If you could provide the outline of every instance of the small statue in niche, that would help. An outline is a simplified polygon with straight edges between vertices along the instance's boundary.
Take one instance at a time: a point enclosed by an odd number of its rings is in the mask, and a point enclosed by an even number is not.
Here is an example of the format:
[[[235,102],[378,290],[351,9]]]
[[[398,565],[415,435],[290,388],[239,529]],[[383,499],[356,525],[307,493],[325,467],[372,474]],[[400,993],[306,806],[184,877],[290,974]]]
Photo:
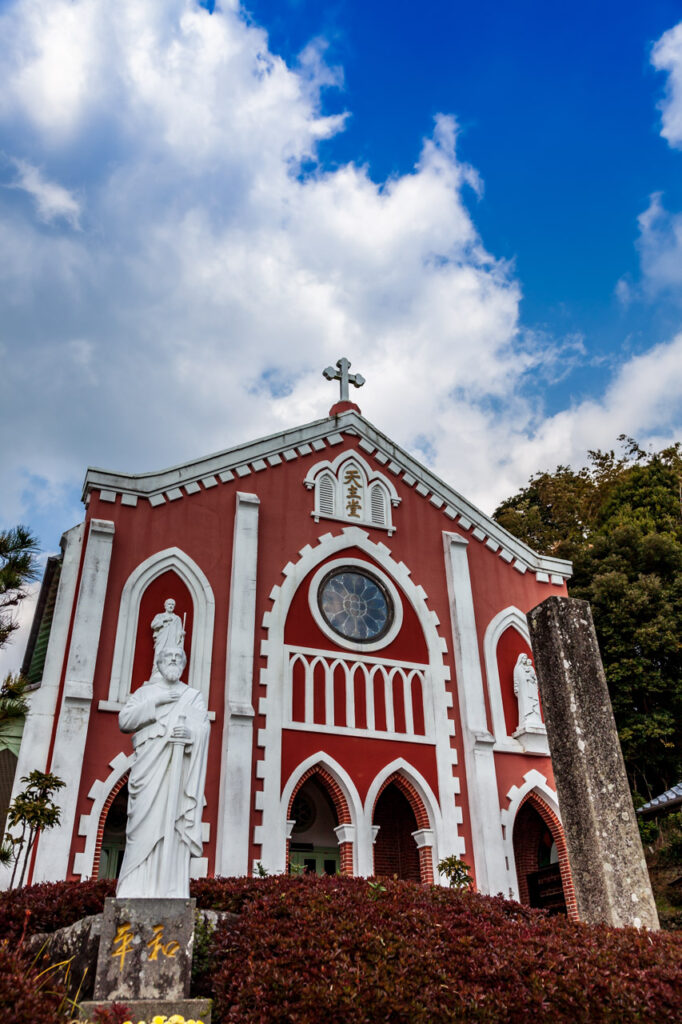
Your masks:
[[[209,719],[203,695],[180,680],[187,660],[183,648],[163,647],[156,659],[157,676],[145,683],[131,695],[118,717],[122,732],[133,733],[134,758],[128,782],[128,814],[125,852],[117,888],[117,898],[189,898],[190,857],[200,857],[202,849],[202,818],[209,734]]]
[[[519,711],[519,720],[518,731],[524,731],[530,728],[543,727],[540,711],[540,705],[537,678],[531,659],[527,654],[521,653],[518,657],[513,674],[514,693],[517,698]]]
[[[176,602],[171,598],[164,601],[164,611],[156,615],[153,619],[151,625],[154,643],[154,654],[152,670],[150,679],[159,679],[159,671],[157,664],[159,656],[164,649],[180,649],[184,651],[186,613],[182,620],[174,611]]]

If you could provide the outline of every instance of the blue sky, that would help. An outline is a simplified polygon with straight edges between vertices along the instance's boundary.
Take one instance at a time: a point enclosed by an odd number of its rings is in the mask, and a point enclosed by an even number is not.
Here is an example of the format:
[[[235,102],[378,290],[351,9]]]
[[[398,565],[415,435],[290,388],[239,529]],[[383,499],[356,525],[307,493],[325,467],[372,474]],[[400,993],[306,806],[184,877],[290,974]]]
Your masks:
[[[87,464],[136,472],[162,467],[326,414],[334,397],[320,370],[345,353],[368,380],[360,396],[364,414],[488,512],[537,470],[583,459],[587,448],[613,446],[621,432],[655,447],[680,438],[682,374],[682,17],[678,3],[616,4],[335,2],[253,0],[246,8],[233,1],[209,10],[189,0],[0,0],[0,357],[4,370],[1,432],[14,440],[0,454],[0,524],[24,521],[36,531],[45,553],[56,550],[60,533],[81,518],[80,487]]]

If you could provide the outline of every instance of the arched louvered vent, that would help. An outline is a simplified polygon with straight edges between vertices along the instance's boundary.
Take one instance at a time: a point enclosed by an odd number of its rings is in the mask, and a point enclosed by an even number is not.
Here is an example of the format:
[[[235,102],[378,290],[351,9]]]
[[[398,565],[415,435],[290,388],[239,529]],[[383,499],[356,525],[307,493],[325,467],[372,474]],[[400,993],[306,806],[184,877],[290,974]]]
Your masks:
[[[335,482],[331,476],[326,474],[322,476],[319,485],[319,502],[318,509],[320,513],[332,516],[335,514],[334,486]]]
[[[379,484],[375,484],[371,489],[371,523],[382,526],[387,525],[386,502],[386,497],[383,489]]]

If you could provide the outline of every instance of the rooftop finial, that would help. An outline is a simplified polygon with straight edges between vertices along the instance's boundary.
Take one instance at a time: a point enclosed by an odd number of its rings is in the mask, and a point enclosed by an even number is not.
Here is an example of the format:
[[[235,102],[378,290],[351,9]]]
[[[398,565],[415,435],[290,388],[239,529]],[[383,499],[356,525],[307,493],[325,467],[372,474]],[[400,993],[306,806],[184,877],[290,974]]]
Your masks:
[[[349,374],[351,363],[346,357],[341,357],[336,364],[336,371],[333,366],[328,366],[323,372],[323,376],[328,380],[338,380],[340,384],[340,397],[338,402],[333,405],[329,415],[333,415],[350,409],[355,409],[359,412],[359,408],[350,400],[349,389],[350,384],[357,388],[364,385],[365,379],[361,374]]]

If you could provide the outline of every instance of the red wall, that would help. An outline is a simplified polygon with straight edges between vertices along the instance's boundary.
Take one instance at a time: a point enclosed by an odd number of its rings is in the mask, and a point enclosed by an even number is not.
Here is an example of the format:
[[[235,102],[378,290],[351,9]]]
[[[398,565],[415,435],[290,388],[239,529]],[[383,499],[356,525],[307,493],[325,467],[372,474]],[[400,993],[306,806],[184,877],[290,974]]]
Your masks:
[[[264,613],[271,609],[270,591],[283,581],[282,570],[308,544],[315,546],[323,534],[339,535],[347,524],[330,521],[315,523],[311,514],[313,495],[302,484],[307,471],[325,454],[315,452],[292,461],[157,507],[141,498],[136,508],[101,502],[96,492],[92,497],[87,516],[114,520],[116,528],[94,685],[95,695],[84,761],[72,852],[83,850],[84,839],[76,834],[79,816],[89,813],[92,804],[87,795],[94,781],[108,775],[108,762],[121,750],[130,752],[130,739],[120,734],[116,715],[96,710],[99,699],[107,699],[117,618],[123,584],[141,561],[164,548],[179,546],[197,563],[210,581],[215,600],[215,628],[213,644],[210,707],[217,714],[211,735],[204,818],[211,822],[209,872],[213,870],[223,714],[227,624],[236,491],[259,494],[260,510],[253,707],[257,710],[253,737],[266,723],[258,711],[258,699],[266,694],[259,678],[265,663],[259,648],[267,634],[261,624]],[[465,812],[461,829],[468,851],[472,850],[443,549],[442,531],[461,533],[469,539],[469,562],[478,627],[481,661],[484,666],[482,645],[485,628],[493,616],[512,603],[525,612],[551,594],[564,594],[565,588],[538,583],[531,571],[522,575],[453,522],[399,478],[392,478],[403,503],[392,510],[396,532],[389,538],[386,531],[364,526],[373,542],[386,544],[394,560],[411,568],[411,580],[425,589],[429,606],[440,619],[439,634],[447,643],[446,663],[450,668],[455,736],[451,741],[459,756],[454,772],[461,779],[461,794],[456,800]],[[324,747],[351,772],[363,792],[378,770],[398,755],[394,742],[324,736]],[[191,638],[191,599],[181,585],[167,576],[155,581],[143,598],[135,661],[135,686],[147,677],[153,652],[149,623],[168,595],[176,598],[178,614],[188,613],[188,642]],[[287,642],[333,649],[330,640],[319,641],[307,604],[307,585],[297,592],[287,625]],[[416,616],[405,600],[405,621],[400,635],[382,654],[395,659],[425,660],[425,644]],[[283,783],[295,766],[323,742],[316,734],[295,733],[283,743]],[[401,752],[437,789],[432,748],[412,743]],[[507,639],[499,658],[505,709],[510,711]],[[513,756],[515,782],[542,759]],[[359,439],[347,436],[331,453],[357,448]],[[261,823],[261,811],[252,811],[252,826]],[[253,764],[264,754],[254,743]],[[261,848],[252,846],[251,857],[258,858]],[[372,465],[372,457],[359,452]]]

